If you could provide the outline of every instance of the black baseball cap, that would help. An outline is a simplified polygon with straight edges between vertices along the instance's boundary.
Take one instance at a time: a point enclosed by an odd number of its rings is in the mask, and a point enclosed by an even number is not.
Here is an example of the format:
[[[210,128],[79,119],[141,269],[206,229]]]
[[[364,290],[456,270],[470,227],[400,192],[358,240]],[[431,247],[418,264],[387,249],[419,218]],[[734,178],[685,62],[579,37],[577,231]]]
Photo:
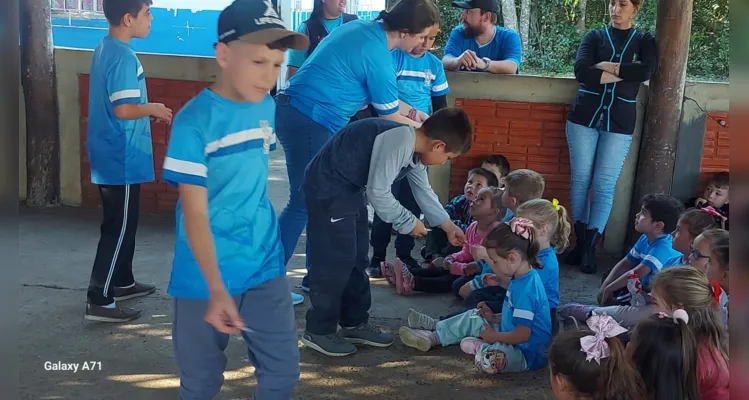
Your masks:
[[[480,9],[484,11],[490,11],[496,13],[500,12],[496,0],[469,0],[467,1],[453,1],[452,4],[453,7],[464,9]]]
[[[290,45],[291,49],[300,50],[308,49],[309,39],[306,35],[292,31],[286,29],[271,0],[236,0],[220,13],[218,21],[218,41],[222,43],[228,43],[238,39],[253,44],[269,44],[287,37],[293,38]]]

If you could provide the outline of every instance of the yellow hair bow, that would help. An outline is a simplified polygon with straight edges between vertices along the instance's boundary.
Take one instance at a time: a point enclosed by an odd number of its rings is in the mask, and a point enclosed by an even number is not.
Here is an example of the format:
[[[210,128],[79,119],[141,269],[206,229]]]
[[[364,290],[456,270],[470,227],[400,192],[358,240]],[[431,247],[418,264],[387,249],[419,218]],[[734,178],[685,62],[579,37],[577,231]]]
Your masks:
[[[556,211],[559,211],[560,209],[559,200],[555,198],[553,198],[552,201],[552,203]]]

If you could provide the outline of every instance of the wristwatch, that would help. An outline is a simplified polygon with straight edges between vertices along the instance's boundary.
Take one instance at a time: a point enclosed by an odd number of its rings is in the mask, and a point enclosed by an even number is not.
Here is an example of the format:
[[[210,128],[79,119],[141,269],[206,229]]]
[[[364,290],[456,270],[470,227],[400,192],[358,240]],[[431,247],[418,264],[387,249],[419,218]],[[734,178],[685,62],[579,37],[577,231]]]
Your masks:
[[[491,59],[487,57],[482,57],[484,58],[481,58],[486,64],[485,68],[481,68],[480,71],[487,71],[489,68],[489,64],[490,66]]]

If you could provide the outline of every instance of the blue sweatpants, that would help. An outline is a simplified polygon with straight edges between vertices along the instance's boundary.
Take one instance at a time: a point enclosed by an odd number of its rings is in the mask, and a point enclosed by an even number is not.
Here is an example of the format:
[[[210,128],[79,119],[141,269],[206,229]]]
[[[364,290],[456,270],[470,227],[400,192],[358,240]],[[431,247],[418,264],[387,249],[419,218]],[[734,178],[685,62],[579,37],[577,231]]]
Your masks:
[[[242,336],[247,344],[249,361],[255,366],[255,374],[258,383],[254,400],[287,400],[291,398],[300,374],[298,340],[295,318],[286,277],[282,276],[263,283],[234,298],[240,315],[251,332],[243,332]],[[176,298],[175,302],[172,331],[174,353],[180,372],[179,400],[212,400],[221,389],[227,360],[225,352],[230,336],[220,333],[204,320],[209,300]]]

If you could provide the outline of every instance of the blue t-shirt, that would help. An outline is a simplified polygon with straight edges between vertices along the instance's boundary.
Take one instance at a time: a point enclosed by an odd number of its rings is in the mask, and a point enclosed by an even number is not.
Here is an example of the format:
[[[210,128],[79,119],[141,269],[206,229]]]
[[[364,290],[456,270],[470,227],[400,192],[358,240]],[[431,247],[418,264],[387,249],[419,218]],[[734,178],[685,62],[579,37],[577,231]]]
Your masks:
[[[225,286],[230,295],[238,295],[266,281],[285,275],[284,257],[276,215],[267,194],[268,176],[268,153],[275,148],[276,140],[274,130],[275,103],[269,94],[261,103],[238,103],[225,98],[208,89],[204,89],[184,106],[174,118],[171,136],[163,168],[163,179],[172,185],[187,184],[207,187],[209,220],[219,268]],[[181,199],[176,207],[176,239],[172,272],[168,293],[177,298],[209,298],[207,284],[189,246],[185,228]]]
[[[288,66],[299,68],[303,65],[307,58],[308,49],[298,50],[290,49],[288,52],[289,57],[287,62]],[[330,19],[322,19],[322,23],[328,34],[343,24],[343,13],[338,18]],[[297,32],[301,33],[309,37],[306,23],[301,23],[297,28]]]
[[[437,97],[449,94],[449,87],[441,61],[431,53],[427,52],[420,57],[416,57],[399,49],[395,49],[391,52],[393,60],[397,79],[398,93],[399,99],[427,114],[432,114],[432,97]]]
[[[462,24],[454,28],[451,33],[445,48],[444,55],[454,57],[458,57],[467,50],[471,50],[475,52],[480,59],[486,57],[494,61],[512,60],[518,65],[518,71],[521,63],[522,55],[522,49],[520,37],[514,30],[504,28],[499,26],[495,26],[495,34],[489,42],[483,45],[479,45],[474,38],[466,38],[464,34],[464,27]]]
[[[647,285],[655,274],[672,263],[676,256],[681,257],[683,255],[672,247],[672,236],[669,234],[665,234],[651,243],[644,233],[638,240],[625,258],[636,266],[642,264],[650,267],[650,273],[641,278],[642,285]]]
[[[543,284],[548,300],[550,309],[558,308],[559,300],[559,266],[556,254],[553,248],[549,247],[540,251],[537,257],[539,262],[543,265],[542,269],[537,270]]]
[[[91,179],[94,184],[107,185],[123,185],[150,182],[154,180],[154,168],[150,121],[149,117],[132,120],[123,120],[116,117],[114,113],[115,107],[125,104],[148,104],[144,71],[140,62],[130,45],[110,36],[105,36],[94,51],[90,74],[88,119],[87,128],[87,149],[91,170]]]
[[[547,355],[552,336],[550,311],[547,296],[541,278],[534,268],[529,273],[511,280],[503,305],[501,317],[501,332],[513,332],[517,326],[527,326],[532,330],[528,341],[516,345],[524,355],[529,371],[544,368],[547,363]]]
[[[399,110],[398,90],[395,73],[391,62],[392,58],[388,46],[386,32],[381,22],[357,20],[345,24],[331,32],[320,44],[298,71],[292,76],[283,92],[289,96],[291,105],[305,115],[334,133],[346,125],[354,114],[365,106],[371,103],[380,116],[394,114]]]

